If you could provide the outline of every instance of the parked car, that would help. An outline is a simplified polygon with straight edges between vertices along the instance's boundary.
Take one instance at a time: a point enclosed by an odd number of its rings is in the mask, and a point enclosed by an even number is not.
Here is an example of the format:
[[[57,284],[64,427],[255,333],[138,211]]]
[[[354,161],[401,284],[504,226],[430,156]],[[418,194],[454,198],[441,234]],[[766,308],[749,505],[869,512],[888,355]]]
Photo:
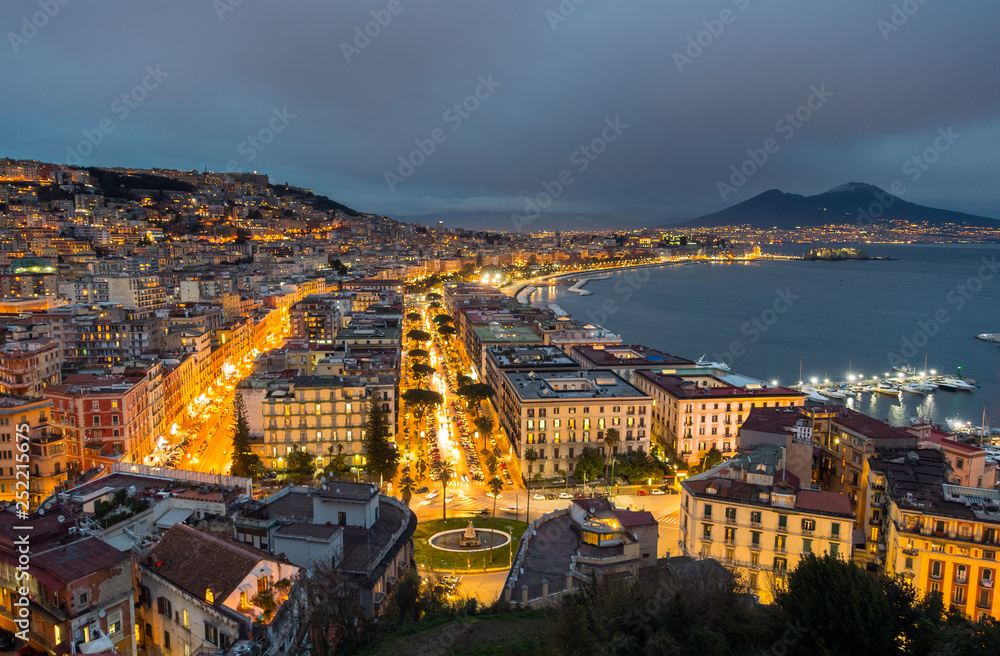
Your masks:
[[[650,493],[649,492],[643,489],[641,489],[637,491],[638,496],[646,496]]]
[[[664,487],[664,492],[669,495],[676,495],[681,493],[676,489],[671,487],[666,487],[665,489]]]
[[[533,500],[545,500],[545,496],[543,494],[539,493],[535,493],[532,497]]]
[[[663,490],[658,488],[659,489],[656,489],[652,490],[651,494],[654,495],[664,495],[665,493]]]
[[[559,498],[562,499],[569,499],[574,498],[569,493],[564,491],[559,494]]]
[[[574,498],[581,499],[586,498],[586,495],[582,492],[577,492],[576,494],[575,492]]]
[[[415,490],[416,495],[417,494],[424,494],[429,492],[429,488],[427,486],[423,486]]]

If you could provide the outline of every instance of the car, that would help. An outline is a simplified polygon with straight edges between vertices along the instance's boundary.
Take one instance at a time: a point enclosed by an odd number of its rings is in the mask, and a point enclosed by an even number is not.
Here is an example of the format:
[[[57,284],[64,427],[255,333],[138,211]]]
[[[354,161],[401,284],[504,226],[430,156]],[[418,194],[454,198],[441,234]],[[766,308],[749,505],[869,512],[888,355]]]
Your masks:
[[[586,495],[582,492],[579,492],[575,493],[574,498],[578,499],[582,499],[586,498]]]
[[[559,494],[559,499],[569,499],[574,498],[569,493],[564,491]]]
[[[665,493],[663,490],[658,488],[659,489],[656,489],[652,490],[651,494],[654,495],[664,495]]]
[[[680,494],[680,492],[674,488],[670,487],[668,487],[664,489],[665,493],[669,495],[676,495]]]
[[[637,491],[638,496],[646,496],[650,493],[649,492],[643,489],[641,489]]]
[[[545,498],[549,500],[554,500],[556,497],[556,495],[551,493],[549,493],[545,495]]]
[[[540,493],[535,493],[532,497],[533,500],[545,500],[545,495],[544,495]]]

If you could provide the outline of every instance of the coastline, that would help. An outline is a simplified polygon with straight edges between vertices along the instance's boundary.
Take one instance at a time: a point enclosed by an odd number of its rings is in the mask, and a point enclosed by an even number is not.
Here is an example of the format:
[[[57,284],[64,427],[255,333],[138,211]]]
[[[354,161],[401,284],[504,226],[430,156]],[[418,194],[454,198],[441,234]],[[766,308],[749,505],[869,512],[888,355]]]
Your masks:
[[[660,267],[687,264],[701,263],[701,261],[687,259],[683,260],[674,260],[633,265],[627,265],[547,275],[543,277],[526,281],[518,281],[518,284],[503,292],[511,297],[518,298],[524,290],[535,287],[527,296],[525,302],[530,303],[531,296],[540,286],[544,286],[551,281],[574,277],[603,273],[610,273],[634,269]],[[758,260],[767,258],[754,258]]]

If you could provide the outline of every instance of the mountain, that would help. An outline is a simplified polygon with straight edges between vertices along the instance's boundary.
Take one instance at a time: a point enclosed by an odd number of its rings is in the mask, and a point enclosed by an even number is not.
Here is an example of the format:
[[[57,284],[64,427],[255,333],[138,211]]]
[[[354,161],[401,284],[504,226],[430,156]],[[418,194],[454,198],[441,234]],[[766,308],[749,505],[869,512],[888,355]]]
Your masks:
[[[857,224],[863,225],[894,220],[924,221],[933,224],[956,223],[972,226],[997,228],[1000,223],[996,219],[918,205],[903,200],[871,184],[851,182],[814,196],[804,196],[773,189],[726,209],[678,224],[675,227],[712,227],[728,225],[749,225],[756,228],[792,229],[802,226]]]

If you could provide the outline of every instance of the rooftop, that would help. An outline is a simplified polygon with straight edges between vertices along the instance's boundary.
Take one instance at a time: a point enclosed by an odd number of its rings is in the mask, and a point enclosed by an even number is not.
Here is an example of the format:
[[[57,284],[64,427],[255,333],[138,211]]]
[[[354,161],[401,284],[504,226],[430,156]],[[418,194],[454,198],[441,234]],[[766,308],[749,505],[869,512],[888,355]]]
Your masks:
[[[516,395],[523,400],[584,400],[594,398],[627,398],[639,400],[649,400],[647,395],[612,372],[578,370],[563,372],[503,372]]]
[[[151,570],[196,597],[204,600],[206,589],[211,589],[214,596],[214,606],[220,606],[237,587],[256,567],[261,560],[275,560],[273,556],[236,542],[226,541],[181,524],[176,524],[166,532],[151,552],[145,563]]]
[[[130,570],[131,554],[117,549],[95,537],[89,537],[39,553],[33,553],[31,562],[32,566],[42,568],[65,583],[76,581],[96,572],[127,562],[122,568],[125,572]]]
[[[711,380],[713,384],[698,385],[696,381],[685,378],[683,374],[665,374],[650,370],[637,370],[636,375],[645,379],[674,397],[681,399],[708,399],[778,397],[798,397],[804,399],[806,394],[793,389],[779,386],[760,385],[760,387],[736,386],[717,376],[704,376],[705,380]]]
[[[573,347],[573,355],[578,360],[588,362],[598,368],[627,367],[632,368],[669,366],[680,367],[695,367],[695,362],[691,360],[659,351],[642,345],[628,345],[610,346],[602,348],[587,345]]]
[[[496,364],[497,369],[522,369],[534,367],[541,368],[578,368],[578,363],[558,347],[535,345],[528,346],[524,345],[500,346],[495,345],[486,348],[487,356]]]

